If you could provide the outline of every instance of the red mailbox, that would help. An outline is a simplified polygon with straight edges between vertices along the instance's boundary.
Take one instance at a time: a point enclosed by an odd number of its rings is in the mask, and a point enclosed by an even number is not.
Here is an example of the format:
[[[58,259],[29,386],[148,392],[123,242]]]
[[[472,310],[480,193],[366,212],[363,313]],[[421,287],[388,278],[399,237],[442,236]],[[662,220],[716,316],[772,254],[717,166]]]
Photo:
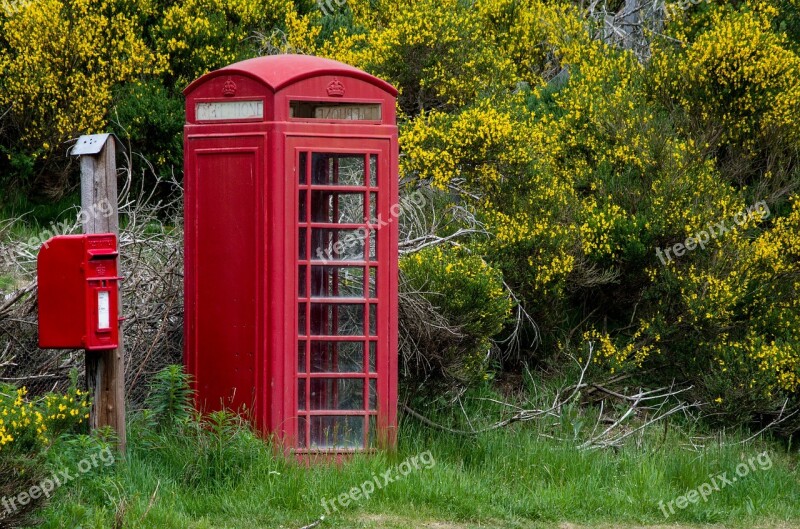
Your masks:
[[[119,341],[117,240],[114,234],[98,234],[94,235],[70,235],[54,237],[45,243],[39,252],[37,264],[38,280],[39,347],[46,349],[72,349],[103,350],[117,348]]]
[[[397,335],[398,229],[396,219],[398,199],[398,150],[395,107],[397,92],[391,85],[360,70],[335,61],[307,56],[281,55],[243,61],[205,75],[185,89],[187,123],[185,129],[185,363],[195,382],[197,404],[201,410],[242,409],[265,434],[274,434],[286,448],[298,453],[343,453],[395,443],[397,395]]]

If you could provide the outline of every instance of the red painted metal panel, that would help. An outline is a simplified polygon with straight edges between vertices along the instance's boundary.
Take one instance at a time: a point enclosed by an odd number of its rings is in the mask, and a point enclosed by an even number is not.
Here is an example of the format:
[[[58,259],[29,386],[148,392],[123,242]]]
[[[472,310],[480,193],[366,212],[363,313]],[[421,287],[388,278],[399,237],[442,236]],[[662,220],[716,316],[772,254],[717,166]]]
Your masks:
[[[186,265],[191,284],[187,284],[187,295],[191,296],[191,311],[187,313],[187,342],[191,344],[191,371],[195,378],[198,402],[201,409],[209,411],[225,408],[239,410],[245,407],[249,413],[257,407],[256,381],[261,378],[258,319],[262,311],[258,304],[258,287],[261,283],[257,245],[259,192],[258,175],[263,169],[263,138],[239,138],[223,147],[212,141],[196,141],[191,144],[189,153],[195,173],[187,199],[187,212],[194,214],[187,222],[187,242],[191,239],[191,250],[187,248]]]
[[[37,262],[39,319],[39,344],[41,348],[101,350],[117,348],[119,341],[117,238],[112,234],[56,236],[45,243],[39,253]]]
[[[223,68],[198,79],[191,84],[184,90],[184,95],[189,96],[193,90],[217,76],[230,76],[234,75],[247,77],[258,80],[273,91],[278,91],[290,85],[308,78],[328,75],[347,76],[355,78],[364,84],[372,84],[393,98],[397,96],[397,90],[388,83],[367,73],[340,62],[323,58],[305,55],[284,54],[246,60]]]

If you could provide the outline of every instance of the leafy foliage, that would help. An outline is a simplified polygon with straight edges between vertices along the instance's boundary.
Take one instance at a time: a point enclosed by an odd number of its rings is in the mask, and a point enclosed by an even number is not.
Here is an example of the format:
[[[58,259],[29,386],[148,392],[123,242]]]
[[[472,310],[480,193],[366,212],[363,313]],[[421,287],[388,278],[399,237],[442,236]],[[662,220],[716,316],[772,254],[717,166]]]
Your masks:
[[[175,427],[188,421],[193,413],[192,398],[193,394],[190,388],[190,376],[183,371],[183,367],[178,365],[171,365],[161,371],[154,376],[151,384],[150,393],[146,400],[147,416],[152,428],[161,429]]]
[[[112,0],[45,0],[0,17],[0,106],[10,110],[0,121],[0,175],[9,180],[67,185],[66,171],[54,171],[63,141],[75,134],[101,128],[116,115],[136,152],[145,151],[164,175],[180,164],[181,88],[198,75],[232,61],[262,53],[303,52],[339,59],[387,79],[399,87],[402,180],[445,198],[430,215],[446,233],[452,246],[405,256],[403,266],[411,289],[426,290],[429,302],[465,330],[473,342],[454,353],[464,373],[477,352],[508,334],[509,288],[537,324],[542,346],[527,348],[523,362],[559,364],[565,355],[592,350],[598,366],[695,384],[698,398],[734,421],[758,420],[776,412],[784,399],[800,406],[800,344],[792,331],[800,324],[798,232],[798,151],[800,147],[797,1],[749,0],[670,9],[651,40],[647,60],[595,30],[577,3],[530,0],[421,1],[355,0],[327,15],[310,1],[258,0],[120,3]],[[763,202],[770,215],[753,217],[751,207]]]
[[[492,348],[491,338],[499,334],[510,318],[514,304],[503,285],[501,272],[493,268],[479,256],[469,254],[462,248],[448,248],[436,247],[422,250],[401,260],[400,266],[408,283],[407,288],[418,292],[440,311],[449,324],[458,330],[459,338],[453,340],[448,350],[439,352],[443,357],[444,369],[456,378],[469,381],[486,375],[486,361]]]
[[[52,449],[55,445],[62,463],[69,458],[64,449],[67,437],[80,432],[82,425],[88,420],[89,404],[86,394],[73,386],[64,393],[51,393],[38,397],[30,397],[26,388],[16,388],[7,384],[0,384],[0,499],[15,498],[21,493],[40,483],[54,465]],[[18,503],[12,510],[7,502],[0,511],[0,528],[13,527],[32,522],[31,516],[47,499],[41,495],[23,503]]]
[[[114,0],[46,0],[41,2],[26,2],[19,9],[0,13],[0,108],[8,111],[4,120],[5,130],[0,142],[9,152],[13,167],[15,158],[30,159],[38,163],[39,172],[46,171],[45,185],[53,186],[56,193],[64,188],[64,174],[52,171],[52,164],[59,165],[58,158],[63,156],[64,142],[80,134],[101,131],[105,126],[114,87],[148,73],[157,73],[163,69],[163,61],[147,45],[142,36],[137,13],[138,3]],[[0,165],[0,172],[9,169]]]
[[[0,451],[34,451],[53,442],[59,436],[65,433],[76,433],[82,424],[87,421],[90,406],[87,394],[74,386],[63,394],[49,393],[41,397],[30,399],[26,388],[18,388],[3,384],[0,388]]]
[[[132,425],[143,440],[142,446],[147,449],[152,448],[169,475],[182,484],[190,487],[211,490],[220,487],[231,487],[254,461],[250,458],[257,446],[263,449],[262,442],[250,428],[244,419],[228,411],[214,412],[204,416],[194,411],[189,377],[180,365],[172,365],[159,372],[153,379],[145,408]],[[187,452],[192,454],[189,460],[184,459]]]

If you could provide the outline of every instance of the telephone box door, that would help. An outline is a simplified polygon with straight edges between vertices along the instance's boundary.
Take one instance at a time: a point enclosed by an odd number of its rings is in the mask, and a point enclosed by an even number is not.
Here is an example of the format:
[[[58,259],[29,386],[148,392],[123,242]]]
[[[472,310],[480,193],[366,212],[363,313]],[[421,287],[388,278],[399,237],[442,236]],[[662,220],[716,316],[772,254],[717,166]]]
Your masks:
[[[294,284],[289,287],[296,293],[296,352],[288,367],[296,390],[291,417],[295,416],[297,447],[301,451],[360,451],[383,443],[378,434],[391,429],[396,416],[396,346],[397,290],[397,207],[397,177],[390,169],[395,159],[388,140],[323,139],[319,140],[292,138],[286,153],[296,230],[296,246],[291,254],[291,265],[296,271]]]

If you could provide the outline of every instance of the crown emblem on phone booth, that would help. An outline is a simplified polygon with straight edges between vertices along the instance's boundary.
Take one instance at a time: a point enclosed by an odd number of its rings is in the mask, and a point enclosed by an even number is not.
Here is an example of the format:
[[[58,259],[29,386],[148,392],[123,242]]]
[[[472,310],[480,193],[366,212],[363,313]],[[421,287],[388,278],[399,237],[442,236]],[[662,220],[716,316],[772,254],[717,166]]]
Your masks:
[[[231,79],[229,79],[224,83],[222,92],[224,96],[231,97],[235,95],[237,90],[237,84]]]
[[[345,87],[343,83],[337,79],[335,79],[327,86],[327,92],[329,96],[334,97],[341,97],[345,95]]]

